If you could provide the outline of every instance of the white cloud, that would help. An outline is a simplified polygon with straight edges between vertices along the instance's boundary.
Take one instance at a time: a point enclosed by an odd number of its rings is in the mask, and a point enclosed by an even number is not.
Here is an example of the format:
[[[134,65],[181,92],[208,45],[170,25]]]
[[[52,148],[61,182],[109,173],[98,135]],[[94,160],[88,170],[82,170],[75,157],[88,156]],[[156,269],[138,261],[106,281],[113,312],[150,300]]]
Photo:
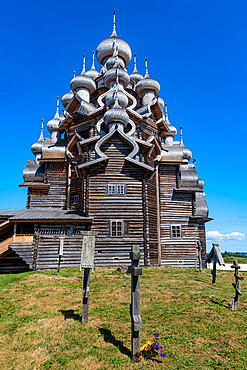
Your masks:
[[[233,232],[225,234],[220,233],[218,230],[213,230],[215,231],[208,231],[206,234],[207,239],[212,240],[245,240],[247,239],[247,235],[246,235],[243,233],[237,232]]]

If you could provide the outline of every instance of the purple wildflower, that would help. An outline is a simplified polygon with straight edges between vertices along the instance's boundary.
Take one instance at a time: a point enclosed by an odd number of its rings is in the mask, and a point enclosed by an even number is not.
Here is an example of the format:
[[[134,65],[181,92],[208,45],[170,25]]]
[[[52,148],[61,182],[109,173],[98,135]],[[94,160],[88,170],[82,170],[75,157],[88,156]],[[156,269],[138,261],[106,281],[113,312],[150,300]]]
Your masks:
[[[155,348],[153,349],[158,350],[162,348],[162,346],[155,342],[152,344],[152,348]]]
[[[156,338],[158,338],[160,335],[161,334],[155,333],[154,336]]]
[[[159,355],[159,356],[163,358],[166,357],[166,354],[161,352]]]

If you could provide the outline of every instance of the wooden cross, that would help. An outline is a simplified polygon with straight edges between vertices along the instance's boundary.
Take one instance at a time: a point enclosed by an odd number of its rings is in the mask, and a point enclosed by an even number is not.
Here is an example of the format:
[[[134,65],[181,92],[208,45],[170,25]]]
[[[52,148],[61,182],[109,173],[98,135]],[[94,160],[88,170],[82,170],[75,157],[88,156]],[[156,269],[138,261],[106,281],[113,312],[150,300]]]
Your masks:
[[[235,289],[235,296],[228,304],[231,310],[233,311],[237,310],[238,299],[241,294],[242,294],[240,290],[240,281],[244,279],[244,277],[239,276],[239,272],[240,266],[238,266],[238,262],[234,261],[232,266],[230,267],[235,269],[234,277],[235,275],[235,283],[232,284]]]
[[[140,334],[142,327],[142,322],[140,314],[140,275],[142,275],[142,268],[140,268],[140,247],[136,245],[132,245],[130,256],[131,260],[131,266],[128,267],[128,272],[131,273],[131,302],[130,306],[131,324],[131,343],[132,359],[136,362],[140,362]]]

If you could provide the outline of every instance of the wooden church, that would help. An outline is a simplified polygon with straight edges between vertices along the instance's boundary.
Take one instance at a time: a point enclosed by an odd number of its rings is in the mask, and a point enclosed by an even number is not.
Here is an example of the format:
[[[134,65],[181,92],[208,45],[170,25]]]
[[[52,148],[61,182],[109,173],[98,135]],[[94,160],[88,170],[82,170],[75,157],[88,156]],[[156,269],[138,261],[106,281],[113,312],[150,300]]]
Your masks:
[[[142,252],[142,264],[156,266],[163,265],[195,267],[197,262],[197,244],[200,243],[202,248],[202,259],[205,267],[206,253],[205,222],[209,221],[208,210],[203,191],[204,182],[198,177],[194,164],[190,163],[192,152],[184,146],[182,138],[182,128],[180,128],[180,141],[173,140],[178,130],[168,121],[167,106],[159,95],[160,87],[159,82],[150,77],[146,61],[146,73],[144,77],[137,71],[134,55],[134,70],[130,75],[127,71],[127,67],[132,57],[131,49],[127,42],[117,36],[114,19],[113,31],[111,36],[100,43],[96,50],[96,57],[101,67],[100,73],[95,69],[94,60],[90,70],[85,70],[85,55],[81,74],[73,78],[70,83],[70,91],[61,98],[64,109],[60,116],[58,98],[56,116],[46,124],[51,138],[43,138],[43,121],[40,139],[30,147],[36,159],[29,160],[23,172],[24,182],[19,185],[27,188],[27,198],[26,209],[0,211],[0,273],[51,268],[58,268],[61,240],[63,240],[63,251],[60,261],[62,267],[74,267],[80,264],[83,235],[82,231],[97,231],[95,246],[95,266],[105,266],[128,264],[131,245],[136,244],[140,245]]]

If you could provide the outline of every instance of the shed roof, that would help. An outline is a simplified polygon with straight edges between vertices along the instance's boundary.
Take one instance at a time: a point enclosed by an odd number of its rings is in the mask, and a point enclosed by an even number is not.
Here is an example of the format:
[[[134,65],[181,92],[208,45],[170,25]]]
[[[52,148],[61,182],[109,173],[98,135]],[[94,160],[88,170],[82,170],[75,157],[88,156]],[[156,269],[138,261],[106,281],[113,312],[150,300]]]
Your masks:
[[[86,217],[82,212],[73,210],[65,210],[50,208],[33,208],[31,209],[26,209],[12,210],[0,211],[0,217],[8,217],[10,221],[18,221],[29,222],[40,221],[44,220],[47,222],[63,221],[68,222],[90,222],[94,219]]]

